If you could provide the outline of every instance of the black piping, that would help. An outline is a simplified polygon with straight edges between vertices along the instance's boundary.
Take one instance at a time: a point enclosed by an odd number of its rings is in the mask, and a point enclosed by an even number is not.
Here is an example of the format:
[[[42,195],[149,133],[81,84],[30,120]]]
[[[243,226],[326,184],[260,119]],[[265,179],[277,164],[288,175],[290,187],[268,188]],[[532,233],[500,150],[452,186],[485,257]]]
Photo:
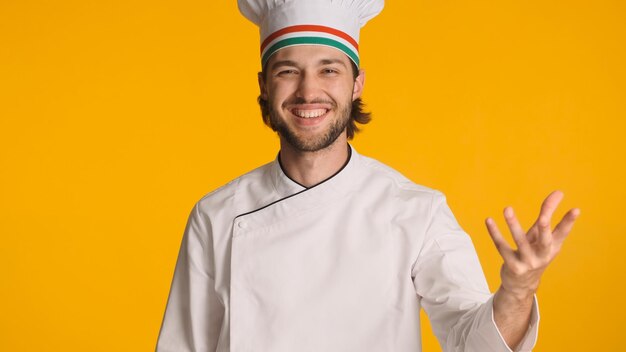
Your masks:
[[[285,200],[292,197],[300,194],[316,187],[331,179],[337,175],[344,170],[349,163],[351,159],[352,153],[352,149],[348,144],[348,157],[346,161],[342,167],[335,173],[326,179],[312,186],[295,193],[274,201],[259,208],[242,214],[237,215],[233,220],[235,220],[239,217],[251,214],[266,208],[277,203]],[[291,180],[296,183],[300,185],[299,183],[290,178],[284,171],[280,162],[280,157],[278,157],[279,165],[284,174]]]
[[[310,188],[303,185],[298,182],[290,177],[285,171],[284,166],[283,168],[282,162],[280,156],[280,150],[277,157],[279,165],[284,175],[290,180],[300,186],[306,188]],[[349,161],[349,158],[348,159]]]

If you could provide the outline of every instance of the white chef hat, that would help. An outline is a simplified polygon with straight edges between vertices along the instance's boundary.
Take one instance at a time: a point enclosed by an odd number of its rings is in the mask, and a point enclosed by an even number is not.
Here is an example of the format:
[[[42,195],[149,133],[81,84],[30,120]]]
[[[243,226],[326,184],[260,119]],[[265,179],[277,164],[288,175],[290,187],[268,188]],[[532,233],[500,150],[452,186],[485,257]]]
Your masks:
[[[384,0],[238,0],[238,6],[241,13],[251,21],[260,27],[261,47],[261,60],[263,68],[271,55],[282,48],[297,45],[322,45],[335,48],[343,52],[359,67],[359,58],[358,45],[360,28],[383,10]]]

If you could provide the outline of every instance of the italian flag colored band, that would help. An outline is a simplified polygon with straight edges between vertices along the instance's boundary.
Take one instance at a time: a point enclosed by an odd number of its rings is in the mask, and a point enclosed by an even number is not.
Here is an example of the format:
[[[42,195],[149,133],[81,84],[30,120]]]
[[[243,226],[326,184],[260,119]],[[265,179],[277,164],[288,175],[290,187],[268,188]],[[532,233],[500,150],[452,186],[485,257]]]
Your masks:
[[[359,58],[357,54],[347,46],[339,41],[323,37],[293,37],[281,40],[275,43],[267,49],[262,57],[262,66],[265,67],[265,65],[272,54],[281,49],[288,46],[301,45],[305,45],[309,44],[314,45],[323,45],[333,47],[344,52],[359,68]]]
[[[358,52],[358,43],[350,36],[344,32],[337,29],[325,26],[317,25],[295,25],[293,26],[285,27],[273,33],[265,39],[261,45],[261,52],[263,52],[270,42],[278,38],[285,35],[297,32],[319,32],[324,33],[335,36],[341,38],[354,47]]]

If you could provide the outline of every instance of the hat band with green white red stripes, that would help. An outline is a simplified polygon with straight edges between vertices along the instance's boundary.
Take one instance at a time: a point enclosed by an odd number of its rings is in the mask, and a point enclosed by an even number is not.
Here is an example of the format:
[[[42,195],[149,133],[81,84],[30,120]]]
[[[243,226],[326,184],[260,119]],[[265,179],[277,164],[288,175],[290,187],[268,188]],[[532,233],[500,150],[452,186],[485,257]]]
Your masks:
[[[261,55],[262,67],[264,68],[271,55],[281,49],[289,46],[302,45],[320,45],[332,47],[343,52],[359,67],[358,43],[351,37],[345,33],[336,29],[330,27],[315,25],[297,25],[280,29],[269,36],[264,40],[261,46]]]

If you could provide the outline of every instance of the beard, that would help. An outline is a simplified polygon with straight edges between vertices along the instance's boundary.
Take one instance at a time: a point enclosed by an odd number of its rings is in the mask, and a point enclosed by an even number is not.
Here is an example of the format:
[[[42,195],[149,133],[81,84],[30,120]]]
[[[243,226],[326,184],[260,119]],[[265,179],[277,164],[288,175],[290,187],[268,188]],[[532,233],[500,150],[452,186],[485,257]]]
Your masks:
[[[340,107],[335,110],[337,115],[335,120],[320,134],[310,138],[306,138],[298,135],[295,131],[290,128],[280,116],[277,110],[270,106],[269,109],[269,119],[271,128],[275,131],[288,143],[295,149],[301,152],[316,152],[325,149],[334,143],[337,139],[346,129],[350,120],[351,110],[351,102]],[[334,108],[338,105],[332,104]]]

